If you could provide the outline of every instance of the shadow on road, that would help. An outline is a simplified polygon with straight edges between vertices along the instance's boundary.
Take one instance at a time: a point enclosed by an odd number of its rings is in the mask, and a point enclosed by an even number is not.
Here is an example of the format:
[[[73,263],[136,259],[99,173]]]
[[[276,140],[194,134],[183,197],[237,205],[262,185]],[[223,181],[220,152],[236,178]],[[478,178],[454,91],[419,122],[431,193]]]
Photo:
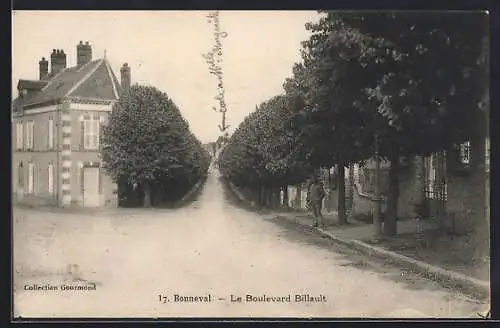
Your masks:
[[[269,210],[261,209],[251,205],[250,203],[240,200],[233,191],[230,187],[228,182],[226,178],[221,175],[218,178],[221,185],[223,189],[224,195],[224,201],[228,204],[254,213],[263,214],[271,213]]]
[[[284,218],[271,218],[267,215],[267,219],[264,215],[263,220],[271,221],[281,227],[283,232],[276,237],[283,237],[292,242],[328,250],[337,254],[341,255],[343,262],[340,266],[347,266],[359,269],[365,271],[371,271],[390,281],[403,284],[407,289],[414,290],[426,290],[430,291],[450,289],[406,269],[398,267],[391,263],[377,258],[370,258],[358,251],[347,246],[336,243],[329,238],[321,234],[311,227],[301,225]],[[254,213],[263,215],[268,214],[272,214],[273,211],[258,208],[238,198],[229,186],[224,176],[219,178],[224,190],[225,201],[232,205]],[[471,303],[481,304],[482,302],[464,295]],[[452,289],[454,293],[459,293],[459,291]]]
[[[403,284],[407,289],[414,290],[426,290],[431,291],[444,290],[448,289],[435,282],[403,268],[397,267],[390,263],[378,258],[369,258],[364,254],[356,250],[340,244],[336,243],[329,238],[319,233],[311,227],[298,224],[283,218],[276,218],[271,220],[279,226],[283,228],[282,236],[290,241],[324,249],[335,253],[341,255],[342,260],[340,266],[351,267],[366,271],[376,272],[381,277],[390,281]],[[464,295],[471,303],[482,304],[483,302],[479,300],[473,299],[468,296]],[[453,293],[460,293],[459,291],[452,289]]]

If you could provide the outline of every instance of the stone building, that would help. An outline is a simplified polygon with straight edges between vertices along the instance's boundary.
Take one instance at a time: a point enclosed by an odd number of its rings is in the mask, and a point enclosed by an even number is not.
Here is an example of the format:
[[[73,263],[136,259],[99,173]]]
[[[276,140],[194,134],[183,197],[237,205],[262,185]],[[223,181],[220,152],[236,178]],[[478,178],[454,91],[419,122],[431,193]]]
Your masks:
[[[428,218],[433,219],[446,218],[446,225],[455,232],[462,233],[471,231],[478,227],[484,228],[489,219],[489,170],[490,140],[486,133],[454,148],[433,154],[427,157],[416,156],[412,158],[400,168],[399,181],[398,218],[403,219],[416,217],[415,204],[427,204]],[[355,196],[355,212],[369,214],[373,212],[374,204],[373,199],[375,170],[373,161],[369,161],[366,165],[359,169],[360,173],[357,177],[357,186]],[[382,195],[384,199],[381,209],[384,209],[388,190],[388,175],[389,167],[388,163],[382,163],[380,177]]]
[[[121,70],[121,83],[119,83],[106,57],[93,60],[91,44],[80,42],[76,47],[77,66],[67,68],[67,54],[62,50],[53,50],[50,56],[50,62],[43,57],[39,62],[39,80],[20,80],[17,86],[19,94],[13,101],[12,118],[12,190],[14,202],[34,204],[48,204],[65,206],[72,205],[93,207],[114,204],[116,200],[116,187],[101,167],[99,155],[100,139],[103,124],[107,122],[108,114],[124,89],[130,86],[130,67],[125,63]]]

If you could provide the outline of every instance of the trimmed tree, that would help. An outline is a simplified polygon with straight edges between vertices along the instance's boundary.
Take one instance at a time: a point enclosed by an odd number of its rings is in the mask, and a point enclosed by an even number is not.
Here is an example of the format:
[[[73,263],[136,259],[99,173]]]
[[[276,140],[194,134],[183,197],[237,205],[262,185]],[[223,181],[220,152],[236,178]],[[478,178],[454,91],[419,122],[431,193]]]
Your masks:
[[[304,44],[303,58],[308,74],[306,81],[308,85],[306,113],[307,121],[315,129],[307,128],[323,136],[325,140],[321,145],[310,145],[326,154],[330,151],[323,147],[327,145],[335,149],[333,163],[337,163],[342,169],[347,162],[361,160],[372,155],[375,135],[379,137],[381,155],[391,162],[389,199],[384,227],[385,234],[390,235],[396,233],[397,204],[399,195],[399,183],[398,174],[400,157],[426,154],[448,148],[454,143],[465,140],[471,133],[469,122],[478,120],[478,103],[484,96],[484,87],[480,82],[485,80],[479,59],[484,49],[482,41],[477,35],[484,35],[486,24],[483,13],[465,19],[455,13],[426,14],[404,13],[360,13],[330,12],[317,23],[307,26],[314,34]],[[339,198],[339,215],[342,222],[343,207]]]
[[[144,194],[143,207],[151,207],[153,199],[163,200],[167,182],[183,181],[183,186],[191,186],[207,171],[209,159],[201,144],[191,133],[187,122],[183,119],[177,106],[167,95],[154,87],[134,85],[124,93],[120,99],[114,105],[107,124],[103,130],[101,155],[105,169],[115,182],[125,181],[129,187],[142,190]]]
[[[296,159],[294,151],[294,137],[288,127],[290,114],[285,96],[276,96],[258,106],[256,110],[246,117],[230,138],[222,156],[221,167],[223,174],[231,181],[239,186],[249,188],[257,191],[259,204],[263,206],[267,206],[277,199],[279,189],[286,193],[286,186],[300,182],[305,180],[306,166]]]
[[[332,13],[328,14],[341,20],[343,25],[357,30],[361,33],[383,41],[379,49],[380,56],[367,64],[382,73],[375,86],[366,88],[367,100],[366,108],[376,108],[377,112],[373,115],[383,115],[383,122],[378,127],[378,132],[381,139],[381,154],[391,162],[389,195],[384,231],[386,235],[395,234],[399,186],[398,170],[401,156],[424,155],[447,149],[474,136],[477,126],[471,127],[471,122],[484,122],[478,106],[484,95],[484,83],[487,79],[481,58],[484,52],[484,40],[482,36],[487,35],[487,21],[484,13],[463,14],[454,12],[442,13],[371,12],[354,15]]]
[[[371,141],[374,121],[370,112],[360,104],[359,100],[363,98],[365,88],[376,82],[377,70],[365,64],[372,58],[378,55],[377,50],[381,41],[362,34],[357,30],[343,26],[342,21],[333,15],[327,15],[314,24],[307,24],[306,28],[312,32],[311,38],[303,43],[302,55],[305,67],[297,78],[303,80],[298,84],[303,85],[303,96],[305,105],[302,111],[301,127],[299,134],[300,144],[307,149],[305,158],[313,163],[315,167],[324,166],[329,167],[338,165],[338,205],[339,223],[343,224],[347,223],[345,196],[345,167],[352,163],[360,161],[370,157],[373,152]]]

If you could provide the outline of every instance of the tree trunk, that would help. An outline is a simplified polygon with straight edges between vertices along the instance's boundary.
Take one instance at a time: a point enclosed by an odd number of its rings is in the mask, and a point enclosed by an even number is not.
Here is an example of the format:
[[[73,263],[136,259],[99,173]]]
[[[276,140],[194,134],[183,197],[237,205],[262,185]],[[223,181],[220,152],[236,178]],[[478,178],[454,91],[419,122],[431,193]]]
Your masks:
[[[396,153],[390,158],[389,181],[389,191],[388,198],[387,207],[384,219],[384,234],[387,236],[391,236],[397,234],[397,216],[399,193],[399,157]]]
[[[445,187],[446,179],[444,157],[443,151],[436,152],[437,162],[437,182],[438,190],[437,188],[439,204],[438,205],[438,211],[437,216],[438,218],[438,222],[443,222],[444,218],[446,214],[445,211]]]
[[[347,198],[347,205],[348,217],[352,216],[354,204],[354,164],[352,163],[350,164],[349,165],[348,179]]]
[[[417,175],[417,179],[418,187],[420,191],[419,198],[417,199],[417,203],[420,204],[424,204],[425,201],[426,203],[426,175],[425,160],[425,156],[421,154],[418,158],[417,163],[417,171],[418,171]]]
[[[289,207],[288,189],[288,186],[286,185],[282,187],[283,193],[283,204],[282,204],[284,209],[288,209]]]
[[[381,213],[381,202],[380,179],[380,166],[379,145],[378,136],[376,136],[375,155],[375,192],[373,222],[375,233],[375,238],[377,239],[381,238],[382,234]]]
[[[302,199],[302,187],[299,183],[297,186],[296,184],[296,191],[294,207],[297,209],[301,209]]]
[[[347,224],[346,209],[345,185],[345,170],[344,163],[341,162],[338,166],[338,176],[337,174],[338,182],[338,218],[339,224]]]
[[[149,181],[144,181],[143,184],[144,197],[143,202],[143,207],[147,208],[151,207],[151,187]]]
[[[269,207],[272,209],[274,209],[276,204],[275,203],[276,195],[276,191],[274,187],[275,186],[273,186],[269,188]]]
[[[277,187],[272,190],[275,190],[274,197],[274,204],[276,208],[278,208],[282,207],[280,196],[281,196],[281,192],[282,188],[281,187]]]
[[[259,196],[258,203],[259,207],[261,207],[265,206],[265,187],[261,185],[259,185]]]
[[[265,186],[264,189],[264,207],[269,207],[270,205],[271,196],[270,189],[268,186]]]

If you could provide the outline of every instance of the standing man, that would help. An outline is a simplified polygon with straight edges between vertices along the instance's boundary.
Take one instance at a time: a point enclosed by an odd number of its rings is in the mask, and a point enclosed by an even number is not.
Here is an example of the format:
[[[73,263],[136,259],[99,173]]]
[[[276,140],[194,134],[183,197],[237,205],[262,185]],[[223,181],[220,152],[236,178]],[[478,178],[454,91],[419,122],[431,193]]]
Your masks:
[[[325,191],[323,185],[323,183],[317,178],[316,174],[313,178],[312,183],[310,187],[310,200],[314,218],[314,222],[313,227],[323,226],[322,207],[322,203],[325,196]]]

